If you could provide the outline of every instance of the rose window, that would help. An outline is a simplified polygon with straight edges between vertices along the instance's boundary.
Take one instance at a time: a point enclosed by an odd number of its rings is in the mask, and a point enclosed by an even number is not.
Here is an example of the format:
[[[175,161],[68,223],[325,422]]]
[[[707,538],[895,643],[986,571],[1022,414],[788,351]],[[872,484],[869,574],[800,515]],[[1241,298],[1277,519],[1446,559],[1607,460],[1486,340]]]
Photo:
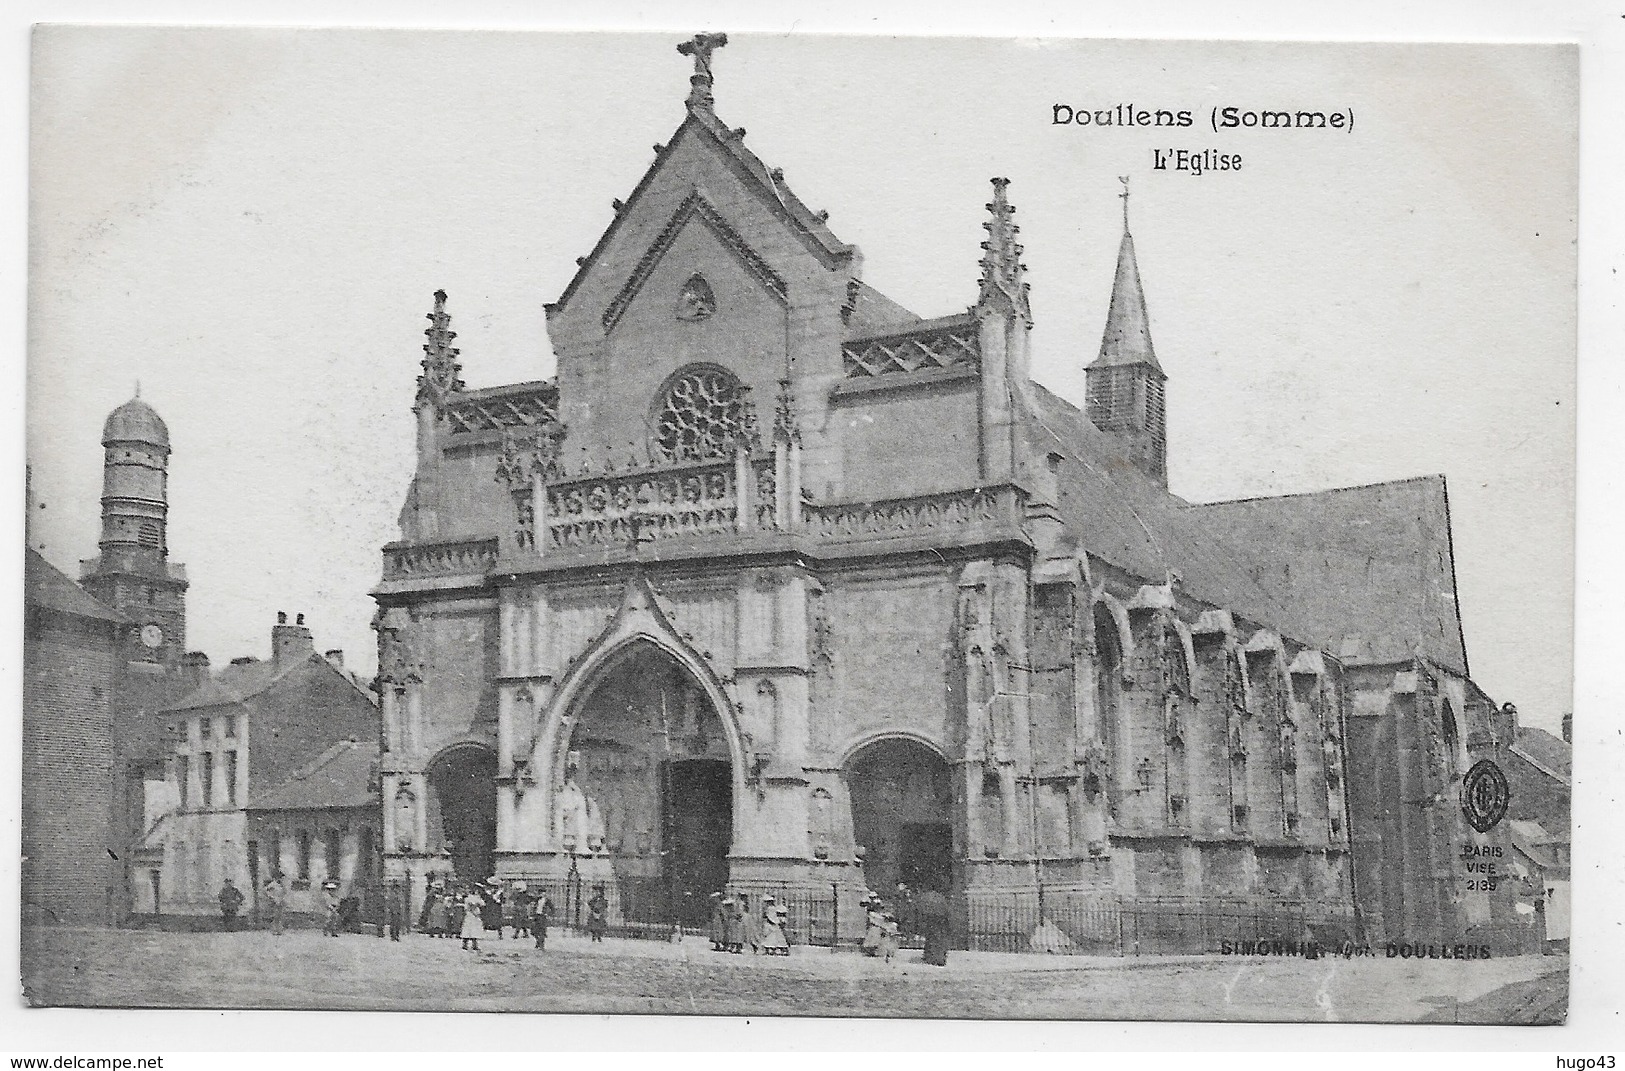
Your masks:
[[[682,373],[668,387],[655,421],[656,444],[664,459],[670,461],[697,461],[728,456],[736,439],[748,432],[748,412],[745,389],[730,373],[718,368],[699,368]]]

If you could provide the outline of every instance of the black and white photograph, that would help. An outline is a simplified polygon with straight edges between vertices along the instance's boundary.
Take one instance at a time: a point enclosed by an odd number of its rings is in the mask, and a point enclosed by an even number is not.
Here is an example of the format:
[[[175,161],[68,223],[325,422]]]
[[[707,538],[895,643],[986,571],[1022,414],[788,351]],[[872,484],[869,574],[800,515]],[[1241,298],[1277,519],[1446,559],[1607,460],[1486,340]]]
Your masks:
[[[1568,1015],[1572,918],[1571,752],[1614,716],[1574,702],[1580,50],[1573,45],[755,33],[711,23],[683,33],[72,25],[34,27],[30,79],[25,568],[21,721],[21,1001],[30,1008],[122,1008],[1275,1023],[1561,1024]]]

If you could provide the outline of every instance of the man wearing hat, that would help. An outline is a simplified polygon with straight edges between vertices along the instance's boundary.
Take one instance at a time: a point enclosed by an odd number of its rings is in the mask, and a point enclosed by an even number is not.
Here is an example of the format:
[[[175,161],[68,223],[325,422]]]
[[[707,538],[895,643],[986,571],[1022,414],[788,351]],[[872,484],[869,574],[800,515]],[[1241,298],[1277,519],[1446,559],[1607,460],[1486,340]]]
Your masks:
[[[527,882],[518,881],[513,884],[511,893],[506,900],[510,906],[513,922],[514,938],[531,935],[531,912],[532,898],[529,892]]]
[[[222,916],[223,926],[224,931],[230,931],[235,929],[237,916],[244,902],[244,897],[241,891],[236,887],[232,878],[228,876],[224,879],[224,883],[218,895],[218,900]]]

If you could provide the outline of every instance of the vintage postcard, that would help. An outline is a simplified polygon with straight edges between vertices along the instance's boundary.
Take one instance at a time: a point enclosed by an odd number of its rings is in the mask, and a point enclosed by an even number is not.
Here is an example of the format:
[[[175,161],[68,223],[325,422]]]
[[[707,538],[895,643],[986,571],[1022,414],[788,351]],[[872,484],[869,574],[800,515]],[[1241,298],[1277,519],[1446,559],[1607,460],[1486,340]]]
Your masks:
[[[691,35],[43,26],[33,39],[21,984],[31,1005],[1204,1021],[1562,1023],[1568,1002],[1579,53],[1567,45],[1276,43],[754,35],[711,26]]]

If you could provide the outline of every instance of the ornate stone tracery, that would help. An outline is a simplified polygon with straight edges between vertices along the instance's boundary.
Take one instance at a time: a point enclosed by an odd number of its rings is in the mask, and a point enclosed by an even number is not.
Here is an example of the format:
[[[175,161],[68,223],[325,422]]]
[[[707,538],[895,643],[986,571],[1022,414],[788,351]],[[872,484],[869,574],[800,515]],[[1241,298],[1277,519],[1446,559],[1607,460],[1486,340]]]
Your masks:
[[[737,443],[753,444],[755,428],[749,402],[748,389],[726,370],[713,366],[700,366],[681,371],[667,384],[655,418],[655,447],[662,459],[669,462],[694,462],[720,459],[729,455]]]

